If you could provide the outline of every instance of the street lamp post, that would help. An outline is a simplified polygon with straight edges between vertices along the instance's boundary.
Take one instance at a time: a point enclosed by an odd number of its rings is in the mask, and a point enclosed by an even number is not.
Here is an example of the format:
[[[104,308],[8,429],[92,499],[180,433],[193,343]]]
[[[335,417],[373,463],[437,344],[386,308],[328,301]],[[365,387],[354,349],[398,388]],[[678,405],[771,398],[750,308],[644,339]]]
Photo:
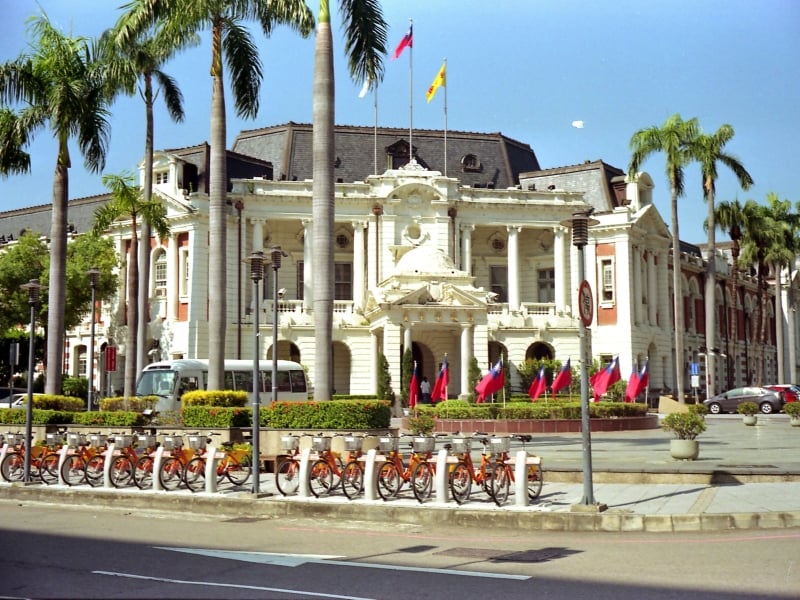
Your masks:
[[[95,335],[95,315],[96,289],[100,272],[96,267],[92,267],[87,273],[90,282],[91,290],[91,313],[90,336],[90,344],[88,378],[88,411],[93,410],[94,396],[93,390],[94,378],[94,357]]]
[[[26,284],[22,284],[21,288],[27,291],[30,310],[29,354],[28,361],[27,394],[26,417],[25,450],[24,448],[24,482],[29,483],[31,480],[31,449],[33,444],[32,433],[33,376],[34,366],[35,325],[36,313],[36,309],[39,303],[39,298],[41,286],[38,279],[32,279]]]
[[[277,357],[278,337],[278,271],[281,266],[281,257],[289,255],[283,252],[280,246],[273,246],[270,253],[273,272],[273,327],[272,362],[272,402],[277,401],[278,385],[277,377],[278,369]]]
[[[253,494],[259,494],[260,476],[260,449],[259,445],[260,429],[260,393],[261,383],[260,378],[259,359],[260,345],[259,340],[260,336],[259,325],[259,283],[263,278],[264,253],[260,251],[254,251],[249,258],[251,279],[253,281],[254,329],[253,379],[252,398],[253,408],[252,437]]]
[[[590,412],[588,400],[589,381],[588,376],[588,366],[589,362],[587,338],[587,327],[582,316],[579,320],[579,350],[581,358],[580,365],[582,451],[583,495],[580,504],[588,506],[596,504],[593,493],[590,418]],[[570,223],[572,227],[572,243],[578,250],[578,277],[582,290],[587,290],[588,298],[579,298],[579,302],[586,301],[593,303],[588,285],[584,285],[585,277],[585,262],[584,249],[588,242],[588,225],[598,222],[590,218],[594,208],[587,210],[574,212]]]

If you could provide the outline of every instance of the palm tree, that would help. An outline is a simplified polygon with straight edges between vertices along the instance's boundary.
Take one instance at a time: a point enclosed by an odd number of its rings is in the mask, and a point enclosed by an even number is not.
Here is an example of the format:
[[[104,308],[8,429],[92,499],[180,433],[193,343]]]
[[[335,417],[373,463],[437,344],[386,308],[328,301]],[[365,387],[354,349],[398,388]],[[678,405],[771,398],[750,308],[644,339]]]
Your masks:
[[[330,0],[321,0],[316,32],[313,95],[313,189],[312,212],[313,254],[312,261],[314,278],[313,291],[313,307],[315,331],[315,367],[314,400],[330,399],[333,387],[332,358],[332,334],[334,287],[334,269],[333,240],[335,204],[334,169],[335,88],[334,84],[333,51],[330,16]],[[382,57],[385,53],[386,27],[379,3],[375,0],[339,0],[345,31],[345,45],[351,77],[357,81],[370,81],[374,86],[383,76]]]
[[[179,51],[200,44],[200,39],[196,34],[176,35],[160,24],[136,38],[128,38],[126,42],[115,45],[117,38],[116,30],[107,31],[100,40],[106,44],[109,78],[122,90],[130,96],[138,91],[145,104],[145,137],[143,201],[148,204],[152,196],[153,162],[154,146],[153,142],[154,128],[153,109],[158,93],[162,93],[167,110],[173,121],[182,122],[184,118],[183,96],[175,80],[160,68]],[[139,287],[138,302],[138,323],[128,323],[135,327],[137,332],[136,371],[137,377],[147,362],[147,314],[148,310],[150,269],[149,225],[146,220],[142,225],[139,262],[140,270],[138,274],[143,284]]]
[[[683,337],[685,333],[684,328],[683,301],[680,261],[680,240],[678,222],[678,198],[684,194],[684,178],[683,169],[692,159],[687,150],[687,145],[698,136],[699,128],[695,117],[685,122],[678,113],[667,119],[662,127],[652,127],[636,131],[630,141],[632,156],[628,169],[629,177],[634,178],[644,162],[652,153],[663,152],[666,156],[666,174],[670,185],[671,203],[674,312],[676,396],[680,403],[684,403],[684,348]]]
[[[144,201],[142,191],[135,183],[134,173],[125,173],[121,175],[105,175],[102,180],[104,185],[111,191],[111,200],[98,208],[94,215],[94,232],[99,235],[108,230],[113,223],[121,219],[130,219],[131,243],[127,263],[127,321],[126,354],[123,396],[128,397],[134,394],[136,378],[136,361],[132,351],[136,348],[138,309],[139,271],[138,260],[138,231],[140,219],[161,238],[169,236],[169,227],[164,206],[158,201]]]
[[[731,325],[728,337],[727,358],[727,389],[735,388],[734,375],[734,365],[738,364],[736,348],[738,337],[738,310],[739,300],[738,286],[740,243],[743,235],[743,231],[748,225],[749,213],[737,199],[730,201],[720,201],[715,208],[715,224],[721,231],[726,232],[732,242],[731,253],[732,261],[731,290],[733,317],[730,321]]]
[[[275,25],[286,24],[307,37],[313,29],[313,16],[302,0],[146,0],[135,0],[123,7],[127,12],[118,24],[118,41],[125,43],[160,20],[173,31],[190,33],[210,28],[212,53],[210,68],[212,80],[209,175],[209,279],[208,290],[209,356],[208,389],[221,389],[224,384],[223,374],[227,322],[226,229],[227,224],[226,119],[223,58],[231,72],[231,84],[237,116],[251,118],[257,116],[262,70],[257,48],[243,21],[257,20],[268,37]]]
[[[30,171],[30,155],[24,150],[34,134],[41,128],[48,127],[58,142],[54,180],[50,240],[51,263],[49,275],[47,341],[47,363],[46,392],[53,395],[61,392],[65,331],[64,315],[67,235],[68,170],[71,166],[69,143],[71,139],[76,139],[87,169],[96,173],[104,168],[109,133],[108,112],[109,100],[95,43],[81,37],[70,37],[55,29],[46,16],[42,15],[30,20],[30,32],[35,39],[31,55],[24,54],[0,67],[0,103],[5,107],[0,113],[0,132],[3,142],[0,152],[0,174],[22,173]],[[18,112],[11,109],[11,105],[20,105]]]
[[[725,152],[724,147],[734,136],[733,126],[723,124],[713,135],[700,134],[691,143],[689,149],[692,159],[700,164],[704,198],[707,202],[708,212],[706,227],[708,239],[705,290],[705,309],[706,367],[708,371],[708,396],[716,395],[716,356],[712,349],[716,347],[717,314],[716,309],[716,266],[715,183],[718,177],[717,163],[722,163],[734,172],[743,191],[749,189],[753,182],[752,178],[737,158]]]

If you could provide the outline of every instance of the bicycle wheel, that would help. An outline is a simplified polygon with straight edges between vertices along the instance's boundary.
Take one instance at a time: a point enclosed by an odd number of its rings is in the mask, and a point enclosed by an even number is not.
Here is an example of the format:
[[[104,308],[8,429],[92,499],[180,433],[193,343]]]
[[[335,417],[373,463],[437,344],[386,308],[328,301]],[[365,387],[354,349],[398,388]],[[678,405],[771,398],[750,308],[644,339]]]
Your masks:
[[[169,491],[177,489],[183,481],[183,465],[176,457],[167,457],[161,464],[158,476],[162,489]]]
[[[38,466],[38,476],[44,483],[50,485],[58,482],[59,464],[60,456],[54,452],[50,452],[41,457]]]
[[[343,491],[346,497],[351,500],[358,496],[363,491],[363,471],[358,461],[352,459],[343,469],[341,478]]]
[[[378,470],[376,481],[377,492],[384,501],[397,495],[401,486],[401,478],[397,466],[391,462],[384,462]]]
[[[104,477],[105,455],[99,454],[90,458],[86,463],[85,474],[86,472],[86,479],[90,486],[95,487],[102,486],[104,482]]]
[[[275,482],[278,491],[284,496],[296,493],[299,486],[299,461],[289,458],[285,458],[279,462],[276,469]]]
[[[230,482],[236,486],[241,486],[245,484],[253,471],[252,466],[252,457],[246,453],[239,457],[232,455],[226,456],[227,463],[224,472]]]
[[[502,465],[494,470],[491,482],[491,495],[497,506],[501,506],[506,503],[509,495],[510,485],[512,478],[512,467],[509,465]]]
[[[333,470],[329,464],[323,460],[317,460],[312,464],[309,475],[309,491],[316,497],[329,494],[333,488]]]
[[[184,470],[184,479],[187,485],[192,492],[204,491],[205,487],[205,479],[206,461],[204,457],[197,456],[188,462]]]
[[[459,504],[462,504],[468,500],[471,492],[472,482],[472,475],[468,466],[463,462],[458,462],[449,475],[449,485],[453,499]]]
[[[111,484],[116,488],[124,487],[130,484],[133,477],[134,465],[131,460],[127,455],[121,455],[113,458],[110,467],[109,476]]]
[[[422,462],[416,465],[411,475],[411,486],[415,497],[421,503],[431,496],[433,482],[435,474],[432,464],[427,462]]]
[[[543,482],[543,473],[540,465],[534,464],[528,465],[527,474],[527,492],[530,500],[535,500],[541,493]]]
[[[19,452],[8,452],[0,464],[0,473],[5,481],[10,482],[16,482],[24,480],[24,457]]]
[[[134,467],[133,481],[137,488],[142,489],[148,489],[152,487],[153,483],[153,478],[154,458],[148,455],[146,455],[139,458]]]
[[[60,472],[62,480],[69,486],[78,485],[86,481],[86,463],[80,455],[69,455],[62,464]]]

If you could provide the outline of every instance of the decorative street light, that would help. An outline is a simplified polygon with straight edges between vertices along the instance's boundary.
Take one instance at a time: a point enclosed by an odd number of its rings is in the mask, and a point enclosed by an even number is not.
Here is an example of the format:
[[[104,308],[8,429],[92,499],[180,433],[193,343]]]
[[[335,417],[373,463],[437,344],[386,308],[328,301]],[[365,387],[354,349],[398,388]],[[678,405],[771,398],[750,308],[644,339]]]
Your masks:
[[[580,316],[579,323],[580,378],[581,398],[582,458],[583,482],[583,496],[580,505],[596,505],[593,493],[591,443],[590,420],[590,412],[588,400],[588,366],[590,359],[588,355],[587,334],[587,328],[591,323],[593,311],[593,300],[590,286],[585,280],[585,263],[584,248],[588,243],[588,227],[599,222],[590,218],[595,208],[590,208],[586,210],[573,212],[572,219],[561,223],[572,227],[572,243],[578,250],[578,278],[580,283],[578,303]]]
[[[252,454],[253,476],[253,494],[257,495],[259,491],[260,477],[260,453],[259,442],[260,430],[259,426],[260,414],[260,392],[261,386],[259,364],[260,345],[259,340],[260,335],[259,326],[259,283],[263,278],[264,254],[261,250],[252,252],[248,260],[250,264],[250,277],[253,283],[254,344],[253,367],[253,391]]]
[[[100,273],[97,267],[92,267],[87,273],[90,282],[91,290],[91,313],[90,336],[89,368],[88,371],[88,411],[93,410],[94,396],[93,390],[94,384],[94,359],[95,333],[96,289]]]
[[[273,329],[272,360],[272,402],[277,401],[278,386],[277,375],[278,369],[277,365],[278,329],[278,271],[281,266],[281,257],[289,255],[281,250],[281,246],[272,246],[270,255],[273,272]]]
[[[32,420],[33,386],[34,357],[36,309],[39,303],[40,292],[41,286],[38,279],[31,279],[29,283],[19,286],[27,291],[30,311],[29,353],[28,366],[27,389],[26,426],[24,456],[24,482],[28,484],[31,480],[31,449],[33,444],[32,435]]]

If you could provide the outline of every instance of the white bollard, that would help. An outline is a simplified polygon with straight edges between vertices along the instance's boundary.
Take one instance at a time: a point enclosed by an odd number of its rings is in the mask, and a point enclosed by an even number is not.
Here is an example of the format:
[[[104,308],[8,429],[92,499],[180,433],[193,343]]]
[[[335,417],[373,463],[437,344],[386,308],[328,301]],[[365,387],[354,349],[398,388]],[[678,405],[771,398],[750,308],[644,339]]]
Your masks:
[[[110,479],[110,474],[111,464],[115,458],[114,453],[114,444],[112,443],[107,446],[105,455],[104,466],[103,488],[113,488]]]
[[[6,443],[2,443],[2,448],[0,448],[0,463],[2,463],[2,461],[5,457],[8,452],[10,446]]]
[[[62,485],[66,485],[66,482],[63,478],[63,466],[69,453],[69,448],[66,446],[62,446],[57,452],[59,456],[58,467],[58,474],[57,472],[58,479],[58,483]]]
[[[301,450],[300,457],[299,483],[298,496],[302,498],[307,498],[311,496],[309,487],[310,463],[311,448],[305,448]]]
[[[447,459],[449,454],[447,449],[443,448],[439,450],[436,461],[435,480],[435,497],[438,502],[446,503],[449,499],[448,494],[448,474],[449,476]]]
[[[217,469],[219,460],[225,455],[221,452],[219,457],[217,456],[216,447],[212,446],[207,447],[205,456],[206,460],[205,469],[205,492],[210,493],[217,493]]]
[[[156,448],[153,464],[152,483],[152,487],[154,491],[161,491],[162,489],[159,475],[163,458],[164,450],[162,446]]]
[[[527,506],[529,502],[527,490],[527,452],[524,450],[519,450],[516,455],[515,464],[515,506]]]
[[[377,487],[376,474],[377,476],[376,465],[377,452],[374,448],[367,451],[364,463],[364,477],[363,481],[364,491],[364,496],[365,500],[373,501],[377,499]]]

